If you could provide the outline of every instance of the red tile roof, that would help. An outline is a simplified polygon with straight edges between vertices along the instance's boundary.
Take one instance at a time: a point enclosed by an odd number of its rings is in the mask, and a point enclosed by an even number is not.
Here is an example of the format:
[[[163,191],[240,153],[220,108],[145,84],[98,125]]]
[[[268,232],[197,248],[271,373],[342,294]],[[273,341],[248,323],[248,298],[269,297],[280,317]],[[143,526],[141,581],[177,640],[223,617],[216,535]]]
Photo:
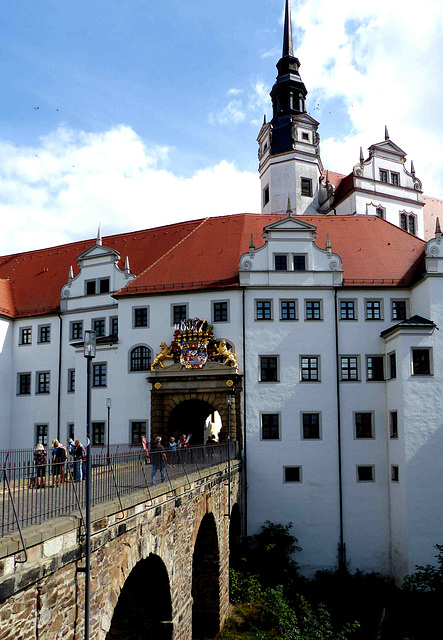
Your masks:
[[[238,285],[239,257],[249,249],[251,233],[256,247],[263,245],[263,227],[281,218],[276,215],[238,214],[191,221],[151,229],[104,237],[103,245],[115,249],[121,256],[120,267],[124,268],[124,260],[128,255],[131,272],[138,276],[117,295],[134,295],[152,292],[230,287]],[[315,243],[324,249],[329,232],[333,251],[342,257],[345,283],[366,286],[407,286],[421,276],[425,242],[374,216],[319,216],[299,216],[302,220],[316,226],[318,235]],[[59,309],[60,289],[68,281],[69,267],[74,265],[74,273],[78,273],[77,256],[95,243],[93,239],[42,250],[0,257],[0,314],[15,317],[53,313]]]

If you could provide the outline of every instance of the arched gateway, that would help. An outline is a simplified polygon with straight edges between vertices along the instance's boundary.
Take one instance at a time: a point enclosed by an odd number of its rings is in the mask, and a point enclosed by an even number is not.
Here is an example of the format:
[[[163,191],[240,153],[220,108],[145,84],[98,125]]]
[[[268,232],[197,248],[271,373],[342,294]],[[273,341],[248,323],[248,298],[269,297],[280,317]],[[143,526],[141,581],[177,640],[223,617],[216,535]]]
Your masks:
[[[151,436],[160,435],[165,443],[171,434],[177,438],[181,433],[192,434],[191,445],[204,444],[204,422],[211,413],[219,412],[222,425],[218,440],[227,441],[229,424],[231,441],[242,442],[241,423],[241,403],[242,377],[237,373],[238,365],[236,356],[225,339],[217,340],[212,331],[212,326],[205,321],[195,318],[183,321],[176,326],[171,344],[163,342],[151,368],[151,374],[148,380],[152,385],[151,396]]]

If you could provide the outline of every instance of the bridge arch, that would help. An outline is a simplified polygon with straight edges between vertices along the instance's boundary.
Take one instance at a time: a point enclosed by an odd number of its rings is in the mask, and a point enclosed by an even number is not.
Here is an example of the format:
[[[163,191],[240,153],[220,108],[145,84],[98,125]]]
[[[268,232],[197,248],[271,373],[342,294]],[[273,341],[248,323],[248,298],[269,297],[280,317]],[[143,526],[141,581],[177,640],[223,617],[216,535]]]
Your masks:
[[[229,567],[234,568],[238,567],[241,556],[242,546],[242,526],[241,509],[239,504],[235,503],[231,510],[229,525]]]
[[[172,640],[173,633],[171,592],[168,572],[162,559],[157,555],[151,553],[148,557],[139,561],[134,567],[127,578],[122,589],[112,617],[110,628],[106,636],[106,640],[119,640],[123,638],[130,640],[143,640],[147,638],[151,640]]]
[[[220,564],[219,545],[215,520],[212,513],[207,513],[202,518],[195,543],[192,564],[192,596],[193,600],[192,615],[192,635],[193,639],[213,638],[220,630]]]

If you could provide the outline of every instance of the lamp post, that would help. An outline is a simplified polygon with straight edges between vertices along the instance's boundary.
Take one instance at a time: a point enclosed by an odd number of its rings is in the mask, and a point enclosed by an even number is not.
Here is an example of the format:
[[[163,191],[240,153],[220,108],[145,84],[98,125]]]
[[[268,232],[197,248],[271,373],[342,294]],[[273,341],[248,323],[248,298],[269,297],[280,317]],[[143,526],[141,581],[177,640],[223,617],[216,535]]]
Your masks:
[[[110,461],[110,425],[111,403],[111,398],[107,398],[106,400],[107,414],[107,455],[108,465]]]
[[[92,360],[96,354],[96,331],[85,330],[84,339],[84,356],[87,360],[87,370],[86,421],[86,454],[85,505],[86,514],[85,531],[86,548],[85,553],[85,619],[84,636],[85,640],[89,640],[90,597],[90,563],[91,541],[91,445],[91,378]]]
[[[228,410],[228,433],[227,437],[228,453],[228,518],[230,518],[231,508],[231,471],[230,454],[231,432],[231,412],[232,396],[229,392],[226,397],[227,406]]]

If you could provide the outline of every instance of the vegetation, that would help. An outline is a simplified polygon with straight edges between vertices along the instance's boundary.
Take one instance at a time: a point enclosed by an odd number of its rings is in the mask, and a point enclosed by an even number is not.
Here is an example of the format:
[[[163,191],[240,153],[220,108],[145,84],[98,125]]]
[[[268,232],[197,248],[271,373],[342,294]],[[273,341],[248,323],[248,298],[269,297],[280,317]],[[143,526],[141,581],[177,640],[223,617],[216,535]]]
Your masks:
[[[231,601],[235,603],[233,614],[218,637],[222,640],[426,640],[443,637],[443,622],[441,614],[443,601],[443,545],[436,545],[438,565],[417,566],[416,571],[405,579],[403,589],[397,588],[393,582],[378,575],[357,571],[354,575],[347,571],[319,571],[313,580],[308,581],[299,575],[299,567],[292,555],[301,550],[291,532],[292,524],[277,524],[267,521],[259,533],[248,540],[241,558],[230,572],[231,584]]]

